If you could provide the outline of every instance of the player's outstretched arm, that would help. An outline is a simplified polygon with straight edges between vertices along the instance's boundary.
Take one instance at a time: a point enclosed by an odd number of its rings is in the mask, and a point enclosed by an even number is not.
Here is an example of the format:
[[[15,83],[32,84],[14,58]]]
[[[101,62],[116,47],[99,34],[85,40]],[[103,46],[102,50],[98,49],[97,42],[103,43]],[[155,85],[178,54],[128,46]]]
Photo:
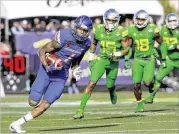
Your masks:
[[[60,48],[60,45],[57,41],[53,40],[52,41],[41,47],[39,51],[39,57],[41,62],[44,66],[48,66],[46,59],[46,53],[48,53]]]
[[[166,62],[167,50],[166,44],[162,39],[162,38],[159,33],[156,33],[155,36],[155,41],[160,45],[160,48],[162,59],[161,64],[163,68],[166,68],[167,66]],[[154,46],[154,48],[155,48],[159,47],[159,46]]]

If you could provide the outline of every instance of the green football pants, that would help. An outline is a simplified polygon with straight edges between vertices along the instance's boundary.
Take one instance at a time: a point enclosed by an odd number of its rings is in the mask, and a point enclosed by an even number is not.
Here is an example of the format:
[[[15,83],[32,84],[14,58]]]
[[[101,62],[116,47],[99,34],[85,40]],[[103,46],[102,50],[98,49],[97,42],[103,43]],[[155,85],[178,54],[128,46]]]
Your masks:
[[[143,80],[145,82],[149,82],[153,81],[154,77],[155,69],[155,60],[154,58],[148,59],[142,59],[134,58],[133,64],[132,67],[132,74],[133,82],[135,83],[139,83]]]
[[[98,58],[93,65],[91,69],[91,74],[90,79],[91,81],[96,83],[101,78],[105,72],[106,70],[106,84],[107,88],[110,88],[114,86],[115,82],[118,72],[118,61],[113,61],[106,58],[100,57],[98,57]]]

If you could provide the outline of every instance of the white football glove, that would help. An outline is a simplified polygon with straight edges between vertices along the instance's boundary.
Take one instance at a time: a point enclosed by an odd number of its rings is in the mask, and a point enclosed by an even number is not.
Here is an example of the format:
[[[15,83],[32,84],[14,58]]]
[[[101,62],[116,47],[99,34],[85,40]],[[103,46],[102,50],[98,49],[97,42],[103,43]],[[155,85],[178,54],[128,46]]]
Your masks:
[[[75,81],[79,81],[82,77],[84,77],[83,73],[80,67],[80,66],[77,67],[73,69],[72,67],[72,71],[73,77],[77,80]]]
[[[179,45],[177,45],[177,50],[179,50]]]
[[[117,51],[119,52],[113,52],[113,56],[118,57],[122,56],[123,55],[121,51]]]
[[[89,53],[89,61],[96,60],[97,59],[97,55],[96,55],[93,53]]]

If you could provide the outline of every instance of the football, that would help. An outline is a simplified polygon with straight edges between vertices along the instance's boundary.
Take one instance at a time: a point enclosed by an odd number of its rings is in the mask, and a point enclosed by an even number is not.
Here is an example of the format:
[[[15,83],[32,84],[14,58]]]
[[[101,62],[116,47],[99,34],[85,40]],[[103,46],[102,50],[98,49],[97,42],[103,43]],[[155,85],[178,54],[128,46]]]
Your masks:
[[[59,68],[62,67],[63,63],[63,62],[60,57],[54,54],[46,53],[46,60],[49,66],[50,65],[54,65],[55,68]]]

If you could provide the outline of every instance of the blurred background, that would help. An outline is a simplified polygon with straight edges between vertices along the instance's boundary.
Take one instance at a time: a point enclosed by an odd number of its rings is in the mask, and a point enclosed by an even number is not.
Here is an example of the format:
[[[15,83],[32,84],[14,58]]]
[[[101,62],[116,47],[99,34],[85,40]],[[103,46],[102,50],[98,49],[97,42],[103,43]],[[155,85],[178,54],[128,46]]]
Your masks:
[[[113,8],[117,10],[121,16],[120,25],[126,27],[133,24],[132,18],[134,13],[139,10],[142,9],[146,10],[152,18],[150,23],[155,23],[160,28],[161,25],[164,24],[164,19],[167,14],[173,12],[179,14],[179,0],[148,0],[143,1],[139,0],[121,0],[117,1],[103,0],[39,0],[33,1],[23,0],[19,1],[11,0],[1,0],[0,3],[1,7],[0,18],[1,39],[0,43],[1,69],[1,95],[2,97],[5,91],[6,94],[27,93],[30,89],[30,87],[36,77],[40,62],[37,53],[37,49],[33,48],[33,43],[42,39],[48,38],[53,39],[54,34],[61,28],[70,28],[73,24],[74,19],[78,16],[83,15],[87,15],[91,17],[94,23],[93,25],[103,23],[103,19],[102,16],[105,11],[110,8]],[[117,90],[133,90],[131,72],[131,70],[123,70],[124,63],[124,59],[120,59],[120,63],[118,76],[116,82]],[[87,56],[86,55],[81,63],[81,67],[85,76],[81,80],[76,83],[79,89],[76,93],[82,92],[83,87],[87,84],[90,73],[88,66]],[[105,74],[98,83],[99,91],[104,91],[105,87]],[[179,74],[178,70],[174,70],[174,73],[171,73],[170,76],[177,81]],[[163,90],[167,90],[167,85],[171,85],[166,83]],[[169,88],[167,92],[173,92],[173,89]],[[66,93],[69,90],[65,90]]]

